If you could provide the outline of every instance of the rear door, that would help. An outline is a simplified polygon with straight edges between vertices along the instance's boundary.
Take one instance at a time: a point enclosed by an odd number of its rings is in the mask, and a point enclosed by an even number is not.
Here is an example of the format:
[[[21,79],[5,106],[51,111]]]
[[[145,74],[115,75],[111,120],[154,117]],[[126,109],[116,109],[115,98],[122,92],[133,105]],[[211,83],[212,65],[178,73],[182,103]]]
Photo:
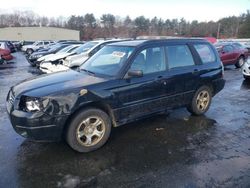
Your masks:
[[[234,63],[235,55],[234,49],[232,45],[227,45],[223,46],[223,48],[220,54],[221,60],[223,63],[223,64],[227,65],[228,64],[232,64]]]
[[[166,89],[166,93],[168,96],[168,105],[171,107],[175,107],[182,106],[189,103],[191,99],[199,84],[200,72],[199,68],[196,64],[192,54],[190,46],[187,44],[179,44],[175,45],[167,45],[166,48],[168,71]]]

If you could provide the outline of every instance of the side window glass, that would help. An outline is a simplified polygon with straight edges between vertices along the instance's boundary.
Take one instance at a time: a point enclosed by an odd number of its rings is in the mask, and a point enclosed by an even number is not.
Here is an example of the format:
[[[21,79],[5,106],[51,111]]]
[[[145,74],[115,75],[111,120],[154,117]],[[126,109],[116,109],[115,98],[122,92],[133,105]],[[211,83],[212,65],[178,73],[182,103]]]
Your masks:
[[[216,58],[214,53],[210,46],[206,44],[196,44],[198,45],[194,45],[194,47],[198,53],[202,61],[202,63],[207,63],[214,62]]]
[[[179,67],[191,66],[195,64],[193,58],[193,57],[187,45],[176,45],[172,46],[167,46],[166,49],[167,53],[167,57],[169,69]]]
[[[223,47],[223,52],[228,53],[232,52],[233,51],[233,47],[229,45]]]
[[[165,57],[164,52],[164,48],[162,47],[157,47],[153,48],[148,48],[140,52],[132,63],[130,69],[133,70],[142,70],[143,72],[143,74],[148,74],[162,71],[166,70]]]

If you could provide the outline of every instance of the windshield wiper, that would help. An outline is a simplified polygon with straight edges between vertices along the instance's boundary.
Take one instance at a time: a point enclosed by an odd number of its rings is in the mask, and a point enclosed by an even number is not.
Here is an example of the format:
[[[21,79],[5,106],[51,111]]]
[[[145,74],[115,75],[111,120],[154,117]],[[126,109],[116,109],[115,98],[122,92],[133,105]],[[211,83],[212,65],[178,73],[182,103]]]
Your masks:
[[[81,69],[79,70],[89,73],[87,74],[95,75],[95,73],[91,71],[85,69]]]

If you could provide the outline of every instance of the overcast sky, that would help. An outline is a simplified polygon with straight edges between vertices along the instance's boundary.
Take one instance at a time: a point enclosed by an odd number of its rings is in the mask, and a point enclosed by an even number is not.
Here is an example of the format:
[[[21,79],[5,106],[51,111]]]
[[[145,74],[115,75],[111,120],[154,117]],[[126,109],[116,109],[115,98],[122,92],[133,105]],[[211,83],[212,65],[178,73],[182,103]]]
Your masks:
[[[183,17],[187,20],[209,21],[211,20],[216,21],[221,18],[228,16],[239,15],[246,12],[247,9],[250,9],[250,0],[122,0],[83,0],[35,0],[3,0],[0,4],[0,12],[11,12],[14,10],[31,10],[42,16],[55,17],[62,16],[67,17],[71,15],[83,15],[87,13],[94,13],[95,17],[100,17],[102,14],[109,13],[119,16],[124,17],[128,15],[132,18],[142,15],[148,18],[151,18],[155,16],[165,19],[181,18]]]

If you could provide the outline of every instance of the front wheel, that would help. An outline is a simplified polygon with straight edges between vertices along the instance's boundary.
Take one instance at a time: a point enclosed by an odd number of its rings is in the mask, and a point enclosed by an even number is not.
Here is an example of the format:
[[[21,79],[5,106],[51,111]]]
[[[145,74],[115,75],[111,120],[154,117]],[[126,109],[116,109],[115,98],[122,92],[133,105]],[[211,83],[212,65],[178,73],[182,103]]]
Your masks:
[[[26,50],[26,52],[29,56],[30,55],[33,53],[33,50],[29,48],[29,49]]]
[[[191,104],[187,107],[187,110],[194,115],[201,115],[205,113],[209,108],[211,103],[212,95],[211,89],[207,86],[203,86],[198,89],[193,97]]]
[[[111,122],[109,117],[106,113],[101,110],[93,108],[89,109],[85,109],[77,113],[73,118],[70,124],[66,133],[66,140],[69,145],[75,150],[79,152],[89,152],[97,149],[103,146],[109,138],[111,130]]]

